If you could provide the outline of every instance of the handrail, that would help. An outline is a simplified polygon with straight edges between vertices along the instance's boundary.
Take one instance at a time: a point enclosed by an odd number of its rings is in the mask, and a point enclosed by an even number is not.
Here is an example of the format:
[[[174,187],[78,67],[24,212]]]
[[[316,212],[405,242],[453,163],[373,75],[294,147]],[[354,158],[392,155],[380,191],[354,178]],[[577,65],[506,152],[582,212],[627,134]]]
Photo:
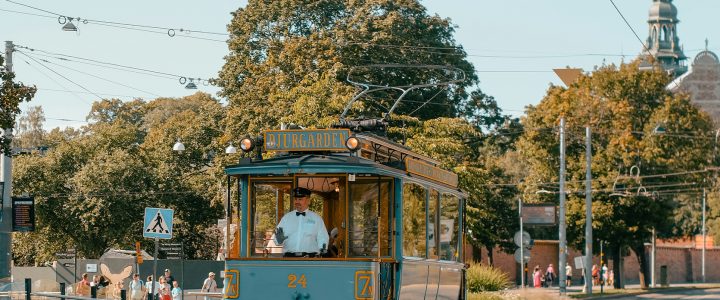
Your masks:
[[[187,295],[194,296],[205,296],[215,298],[223,298],[223,293],[221,292],[186,292]]]
[[[65,295],[61,294],[58,292],[31,292],[30,295],[32,296],[53,297],[66,299],[85,300],[96,300],[99,298],[86,297],[82,296],[70,295]]]

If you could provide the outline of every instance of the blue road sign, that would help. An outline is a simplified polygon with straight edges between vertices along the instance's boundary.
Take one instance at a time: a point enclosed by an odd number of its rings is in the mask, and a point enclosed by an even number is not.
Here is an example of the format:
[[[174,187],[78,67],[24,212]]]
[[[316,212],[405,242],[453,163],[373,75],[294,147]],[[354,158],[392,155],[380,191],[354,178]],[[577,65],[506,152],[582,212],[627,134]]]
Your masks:
[[[147,238],[172,239],[173,211],[172,209],[153,208],[146,207],[145,210],[143,230],[143,236]]]

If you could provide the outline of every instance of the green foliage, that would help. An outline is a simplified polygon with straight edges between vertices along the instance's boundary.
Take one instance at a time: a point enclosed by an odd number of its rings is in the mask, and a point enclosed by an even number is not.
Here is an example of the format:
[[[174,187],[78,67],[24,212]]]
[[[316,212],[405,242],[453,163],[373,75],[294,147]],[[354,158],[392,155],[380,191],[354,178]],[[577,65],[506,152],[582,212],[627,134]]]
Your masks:
[[[14,164],[14,192],[36,195],[37,232],[16,235],[14,247],[23,251],[13,251],[16,264],[44,263],[53,259],[53,253],[75,247],[80,255],[89,258],[97,258],[110,248],[131,248],[135,241],[142,241],[142,217],[145,207],[165,207],[174,209],[174,239],[184,241],[189,258],[214,258],[218,247],[218,235],[208,230],[222,216],[224,196],[217,186],[224,186],[220,168],[228,158],[217,158],[211,153],[219,153],[225,147],[217,141],[219,134],[219,122],[224,111],[218,101],[206,94],[200,93],[180,99],[164,99],[158,103],[138,101],[124,103],[114,100],[96,102],[90,115],[95,123],[79,129],[56,129],[44,135],[49,149],[44,156],[30,155],[17,157]],[[181,137],[188,150],[182,154],[174,153],[171,148],[176,139]]]
[[[712,123],[709,117],[692,104],[685,94],[672,95],[664,88],[670,79],[662,70],[638,71],[637,62],[631,64],[603,66],[591,73],[581,76],[576,83],[567,88],[552,86],[539,105],[528,108],[527,116],[523,119],[525,131],[517,146],[528,162],[529,173],[523,187],[528,192],[523,196],[533,202],[556,202],[558,195],[538,195],[533,193],[540,189],[557,190],[559,157],[559,142],[556,129],[562,116],[566,121],[567,191],[584,191],[585,168],[584,126],[590,126],[592,133],[593,236],[596,241],[607,241],[615,252],[628,246],[635,250],[642,249],[642,243],[649,240],[653,227],[662,236],[668,237],[692,234],[696,228],[688,218],[680,217],[685,214],[681,208],[689,204],[689,200],[674,193],[672,185],[690,182],[701,183],[705,174],[685,171],[703,170],[711,160],[708,133],[712,131]],[[578,249],[582,248],[585,222],[584,194],[570,193],[568,197],[568,242]],[[659,124],[667,129],[666,135],[655,134],[654,129]],[[638,169],[640,176],[630,176],[631,169]],[[647,175],[680,173],[674,176],[649,176]],[[679,222],[681,226],[672,227],[675,221]],[[641,254],[641,267],[646,265]],[[615,192],[625,193],[619,198]]]
[[[34,87],[29,87],[22,84],[22,83],[14,83],[15,73],[9,72],[4,68],[0,67],[0,79],[2,80],[0,88],[0,128],[5,129],[14,128],[16,118],[21,112],[19,107],[20,103],[30,101],[34,96],[37,89]],[[11,135],[2,134],[0,137],[0,153],[10,153],[12,139]],[[4,59],[0,55],[0,66],[4,66]]]
[[[468,291],[471,293],[475,293],[497,291],[503,290],[508,288],[512,285],[507,274],[503,272],[500,269],[477,263],[471,265],[466,272],[466,280]]]
[[[345,105],[356,91],[345,79],[351,67],[374,63],[429,64],[454,66],[466,71],[467,80],[447,90],[425,89],[410,93],[394,112],[399,115],[407,114],[418,108],[418,104],[433,98],[432,102],[414,113],[420,120],[460,116],[464,109],[465,88],[477,82],[472,65],[466,59],[466,53],[456,45],[452,36],[453,28],[449,20],[427,14],[426,9],[416,0],[399,2],[386,0],[352,1],[329,1],[311,2],[295,0],[291,1],[249,1],[247,6],[236,11],[228,28],[231,34],[229,45],[231,51],[220,74],[219,83],[223,88],[222,95],[228,98],[230,108],[226,121],[231,131],[255,134],[265,129],[274,128],[281,122],[299,124],[312,127],[327,126],[336,120]],[[441,74],[417,72],[398,74],[391,72],[376,71],[367,73],[364,80],[391,85],[404,85],[431,82]],[[350,114],[377,117],[388,110],[397,94],[376,94],[372,100],[358,101]],[[426,51],[421,47],[441,47],[448,50]]]

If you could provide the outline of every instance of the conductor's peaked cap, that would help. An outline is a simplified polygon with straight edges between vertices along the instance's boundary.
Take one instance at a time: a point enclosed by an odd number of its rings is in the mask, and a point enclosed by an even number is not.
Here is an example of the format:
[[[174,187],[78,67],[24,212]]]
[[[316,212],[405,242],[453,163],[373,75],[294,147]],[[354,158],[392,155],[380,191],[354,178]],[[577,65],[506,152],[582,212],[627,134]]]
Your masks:
[[[294,197],[306,197],[310,195],[311,193],[311,191],[309,189],[300,187],[295,187],[297,188],[293,189],[293,193],[292,193]]]

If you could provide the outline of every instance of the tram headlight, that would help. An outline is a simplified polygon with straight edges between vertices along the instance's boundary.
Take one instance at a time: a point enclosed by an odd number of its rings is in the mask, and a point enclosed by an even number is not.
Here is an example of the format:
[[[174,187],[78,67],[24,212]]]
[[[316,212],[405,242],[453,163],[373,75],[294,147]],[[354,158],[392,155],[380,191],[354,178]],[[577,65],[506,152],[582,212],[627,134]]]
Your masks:
[[[360,142],[358,138],[353,136],[351,136],[346,140],[345,145],[350,151],[356,151],[360,146]]]
[[[255,146],[255,142],[250,138],[243,138],[240,142],[240,147],[243,152],[249,152],[253,150]]]

